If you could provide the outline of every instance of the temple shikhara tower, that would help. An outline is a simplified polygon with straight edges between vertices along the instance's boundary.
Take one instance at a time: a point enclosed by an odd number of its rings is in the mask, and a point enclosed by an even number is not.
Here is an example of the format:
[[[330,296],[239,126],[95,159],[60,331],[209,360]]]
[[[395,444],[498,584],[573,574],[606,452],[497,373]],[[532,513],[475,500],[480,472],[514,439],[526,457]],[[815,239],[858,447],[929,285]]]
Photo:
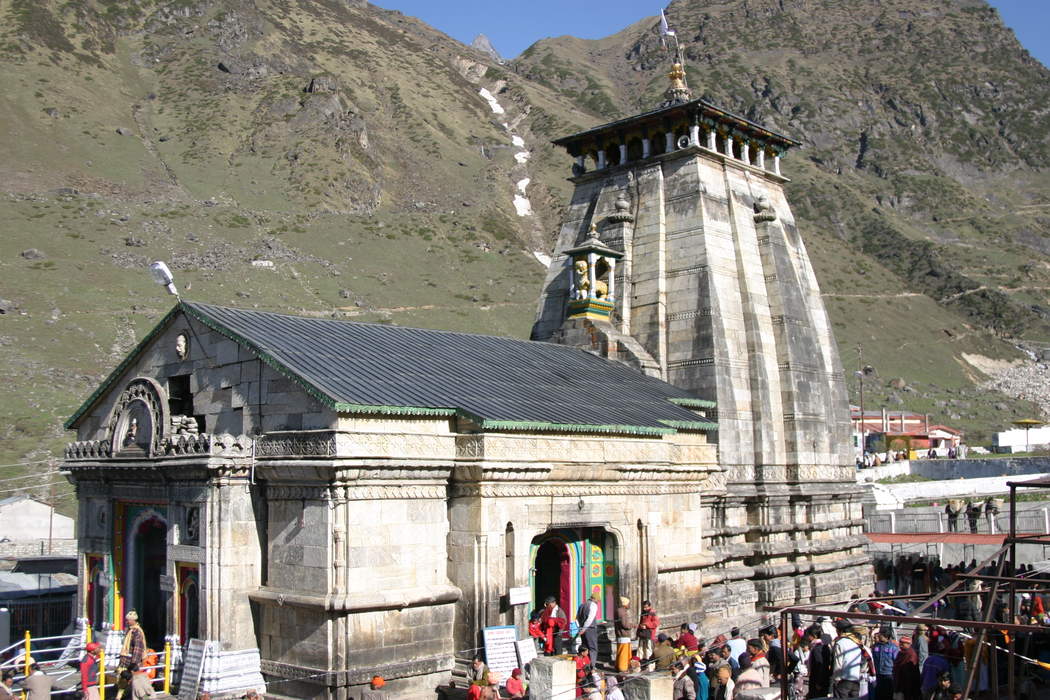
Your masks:
[[[796,142],[699,99],[690,99],[681,63],[673,65],[670,85],[658,109],[555,140],[575,158],[572,181],[576,186],[557,241],[532,337],[592,350],[715,402],[708,416],[718,419],[718,461],[725,474],[725,492],[703,492],[703,536],[710,544],[711,565],[704,570],[706,616],[739,614],[763,607],[833,599],[863,588],[870,577],[862,547],[860,499],[849,449],[848,405],[837,348],[812,267],[785,194],[781,158]]]

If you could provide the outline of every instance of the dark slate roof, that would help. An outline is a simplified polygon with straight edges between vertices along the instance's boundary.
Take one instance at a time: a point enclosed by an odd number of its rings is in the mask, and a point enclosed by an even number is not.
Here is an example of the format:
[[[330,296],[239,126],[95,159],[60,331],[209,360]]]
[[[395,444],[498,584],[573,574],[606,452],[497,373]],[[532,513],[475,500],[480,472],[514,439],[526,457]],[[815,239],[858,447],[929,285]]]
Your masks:
[[[655,434],[677,430],[715,430],[717,425],[686,408],[714,406],[683,390],[587,352],[561,345],[499,337],[296,316],[186,302],[181,302],[158,327],[157,332],[180,310],[220,333],[249,348],[278,371],[299,383],[310,394],[337,412],[374,412],[408,415],[462,415],[478,422],[483,428]],[[101,388],[66,424],[71,426],[105,388]],[[129,362],[134,352],[111,377],[110,382]]]

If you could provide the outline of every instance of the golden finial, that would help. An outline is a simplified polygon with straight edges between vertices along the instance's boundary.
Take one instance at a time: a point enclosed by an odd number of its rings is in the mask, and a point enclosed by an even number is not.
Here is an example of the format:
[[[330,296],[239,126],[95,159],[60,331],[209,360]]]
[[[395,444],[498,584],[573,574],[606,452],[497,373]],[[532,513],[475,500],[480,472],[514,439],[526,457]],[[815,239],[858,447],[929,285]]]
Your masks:
[[[686,73],[683,66],[683,61],[680,49],[676,51],[675,59],[670,72],[667,75],[670,81],[668,89],[664,92],[665,99],[661,106],[665,107],[690,101],[690,91],[686,82]]]

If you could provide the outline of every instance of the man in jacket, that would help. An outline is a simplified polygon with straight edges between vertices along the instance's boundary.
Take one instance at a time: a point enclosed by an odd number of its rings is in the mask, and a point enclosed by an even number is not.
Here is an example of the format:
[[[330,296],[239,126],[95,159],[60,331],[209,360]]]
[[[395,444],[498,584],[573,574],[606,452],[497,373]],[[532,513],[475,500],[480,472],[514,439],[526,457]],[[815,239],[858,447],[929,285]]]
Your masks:
[[[665,671],[670,669],[675,657],[675,651],[669,638],[666,634],[660,633],[657,638],[657,644],[654,650],[653,657],[655,667],[657,671]]]
[[[806,697],[810,699],[827,697],[830,692],[830,682],[833,664],[830,640],[826,640],[821,625],[815,623],[804,631],[810,645],[810,652],[807,662],[808,691]]]
[[[676,662],[672,669],[675,674],[675,678],[672,690],[672,700],[696,700],[696,688],[693,680],[687,674],[686,666],[681,662]]]
[[[81,689],[85,700],[99,700],[99,660],[102,650],[101,644],[95,642],[89,642],[85,648],[86,652],[80,663]]]
[[[592,593],[588,600],[582,604],[577,612],[577,622],[579,626],[577,634],[588,649],[593,664],[597,659],[597,628],[599,609],[599,597],[597,593]]]
[[[652,657],[654,649],[654,644],[658,633],[659,623],[659,619],[652,606],[651,602],[647,600],[642,602],[642,608],[637,630],[638,646],[638,656],[643,662],[647,661]]]
[[[833,658],[832,689],[834,698],[852,698],[860,696],[860,683],[862,674],[871,674],[870,652],[865,649],[861,641],[853,632],[853,625],[842,620],[838,626],[840,634],[833,644]]]
[[[549,655],[562,653],[563,632],[568,626],[568,620],[563,610],[559,607],[555,598],[552,596],[545,599],[544,608],[540,616],[539,626],[544,640],[544,652]]]
[[[871,649],[876,675],[875,700],[892,700],[894,690],[893,675],[894,664],[900,648],[889,639],[887,635],[881,631],[876,633],[877,642]]]
[[[52,677],[43,672],[37,663],[32,663],[30,667],[31,672],[29,676],[22,681],[22,686],[27,690],[27,700],[49,700],[53,685],[53,681]]]

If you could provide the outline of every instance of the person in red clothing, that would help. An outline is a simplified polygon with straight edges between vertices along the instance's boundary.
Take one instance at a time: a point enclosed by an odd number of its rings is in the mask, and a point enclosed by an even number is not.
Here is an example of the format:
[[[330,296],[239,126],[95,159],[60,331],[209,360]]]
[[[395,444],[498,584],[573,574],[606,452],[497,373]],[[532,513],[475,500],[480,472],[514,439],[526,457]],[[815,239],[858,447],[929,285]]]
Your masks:
[[[525,697],[525,691],[524,684],[522,680],[522,669],[516,667],[512,672],[505,685],[506,690],[511,699],[519,699]]]
[[[82,659],[80,665],[81,689],[85,700],[99,700],[99,658],[103,649],[99,643],[91,642],[86,645],[86,653]]]
[[[647,600],[642,602],[642,609],[637,630],[638,646],[637,654],[640,659],[647,662],[653,655],[655,641],[658,634],[659,619],[650,602]]]
[[[562,654],[562,634],[568,627],[568,618],[558,605],[554,597],[548,597],[545,602],[544,609],[540,616],[540,629],[544,636],[544,650],[546,654]]]
[[[683,623],[680,629],[680,633],[677,639],[673,642],[672,646],[677,649],[683,649],[687,652],[696,652],[699,648],[699,641],[695,635],[697,628],[696,623]]]
[[[580,644],[577,655],[575,659],[576,667],[576,676],[577,680],[576,687],[576,697],[582,697],[582,689],[587,682],[587,678],[593,669],[589,648],[585,645]]]

